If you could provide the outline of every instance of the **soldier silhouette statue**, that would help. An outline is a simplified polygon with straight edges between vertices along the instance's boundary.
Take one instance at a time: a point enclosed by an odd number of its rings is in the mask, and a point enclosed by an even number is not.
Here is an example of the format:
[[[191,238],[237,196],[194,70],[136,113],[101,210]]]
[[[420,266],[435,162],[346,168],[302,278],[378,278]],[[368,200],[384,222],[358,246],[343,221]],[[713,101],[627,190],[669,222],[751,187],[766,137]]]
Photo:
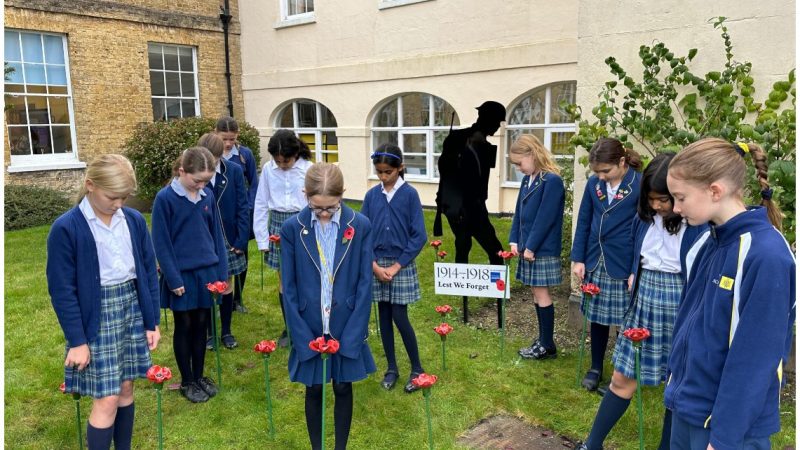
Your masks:
[[[473,237],[487,253],[490,264],[502,264],[502,260],[497,253],[502,250],[502,246],[490,221],[485,203],[488,197],[488,185],[490,170],[496,166],[497,147],[486,140],[487,136],[493,136],[505,119],[506,111],[502,104],[492,101],[487,101],[478,107],[478,120],[468,128],[455,130],[451,130],[443,144],[443,150],[438,162],[440,181],[436,199],[437,211],[433,232],[435,236],[442,236],[442,224],[441,215],[445,216],[455,237],[455,263],[468,263]],[[469,321],[467,297],[463,297],[463,312],[464,322]],[[498,299],[498,328],[503,326],[500,311],[501,299]]]

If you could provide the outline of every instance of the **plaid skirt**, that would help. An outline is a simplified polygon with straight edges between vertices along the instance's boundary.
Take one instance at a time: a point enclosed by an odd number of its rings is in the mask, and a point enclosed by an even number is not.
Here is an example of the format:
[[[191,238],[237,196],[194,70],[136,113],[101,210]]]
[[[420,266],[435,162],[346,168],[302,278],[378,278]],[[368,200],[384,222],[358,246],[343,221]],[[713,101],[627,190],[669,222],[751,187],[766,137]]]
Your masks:
[[[269,211],[268,231],[269,235],[279,235],[283,223],[291,217],[298,213],[298,211],[288,212],[284,212],[273,210]],[[280,270],[280,252],[273,242],[269,242],[269,252],[265,253],[264,256],[265,263],[271,268],[276,270]]]
[[[418,301],[421,297],[418,274],[415,261],[413,261],[406,266],[402,268],[393,278],[391,282],[382,282],[373,276],[373,286],[372,293],[374,302],[387,302],[398,305],[407,305]],[[389,258],[377,258],[377,264],[381,267],[389,267],[397,261]]]
[[[65,386],[68,393],[76,392],[84,396],[99,398],[120,394],[121,382],[145,377],[147,371],[152,364],[135,285],[136,280],[130,280],[121,284],[101,287],[101,304],[100,325],[96,338],[88,343],[90,351],[90,363],[81,371],[71,367],[65,367]],[[69,350],[67,346],[65,353]]]
[[[641,384],[656,386],[664,381],[671,347],[673,328],[684,282],[679,273],[670,273],[641,269],[635,301],[632,309],[627,313],[621,331],[631,328],[647,328],[652,335],[642,342],[641,355]],[[635,379],[635,355],[632,341],[619,335],[612,359],[613,367],[628,378]]]
[[[238,254],[232,251],[228,251],[228,262],[229,276],[239,275],[247,269],[247,260],[244,253]]]
[[[626,312],[630,297],[627,288],[627,280],[618,280],[610,278],[607,273],[603,259],[601,258],[597,267],[593,272],[587,273],[585,281],[593,283],[599,286],[600,290],[600,294],[586,302],[581,302],[581,312],[587,317],[588,321],[604,325],[608,325],[621,326]]]
[[[556,286],[562,283],[561,263],[559,257],[554,256],[538,257],[533,261],[528,261],[520,256],[517,267],[516,276],[517,280],[528,286],[542,287],[543,286]]]

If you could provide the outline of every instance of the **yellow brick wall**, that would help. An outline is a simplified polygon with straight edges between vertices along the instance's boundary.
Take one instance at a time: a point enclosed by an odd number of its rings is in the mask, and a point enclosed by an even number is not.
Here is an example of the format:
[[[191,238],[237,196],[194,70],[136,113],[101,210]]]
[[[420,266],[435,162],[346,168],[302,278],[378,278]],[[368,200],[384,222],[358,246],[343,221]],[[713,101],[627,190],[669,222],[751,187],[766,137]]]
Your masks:
[[[87,162],[99,154],[119,151],[139,122],[153,122],[147,47],[149,42],[193,46],[197,48],[198,78],[201,116],[208,117],[227,115],[227,92],[225,76],[224,38],[219,17],[220,0],[182,0],[166,2],[155,0],[119,2],[94,2],[106,8],[95,8],[87,2],[77,1],[69,12],[60,7],[64,3],[51,0],[6,1],[4,12],[6,29],[41,31],[66,34],[74,110],[73,123],[76,134],[79,160]],[[234,116],[245,118],[241,89],[241,62],[238,18],[234,16],[231,26],[230,45]],[[7,183],[34,183],[51,177],[38,172],[5,173]],[[10,151],[7,138],[4,143],[5,167],[10,163]],[[231,1],[232,14],[236,12],[236,1]],[[74,178],[74,174],[65,174],[65,178]]]

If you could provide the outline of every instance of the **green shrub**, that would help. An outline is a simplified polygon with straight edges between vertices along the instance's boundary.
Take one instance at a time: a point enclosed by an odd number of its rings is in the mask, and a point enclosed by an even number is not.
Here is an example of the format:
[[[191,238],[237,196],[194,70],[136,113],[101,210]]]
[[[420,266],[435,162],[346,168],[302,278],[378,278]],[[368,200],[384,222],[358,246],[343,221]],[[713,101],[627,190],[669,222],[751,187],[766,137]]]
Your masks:
[[[172,176],[172,165],[182,151],[195,145],[200,136],[214,129],[216,123],[216,119],[197,117],[141,124],[123,147],[123,152],[131,161],[135,169],[139,186],[137,197],[146,200],[152,200],[156,194],[169,180]],[[258,134],[254,127],[243,121],[238,121],[240,129],[238,141],[253,151],[257,163],[260,167],[260,158],[259,151],[260,143]]]
[[[59,216],[73,206],[64,194],[51,189],[20,185],[5,185],[5,227],[6,231],[50,224]]]

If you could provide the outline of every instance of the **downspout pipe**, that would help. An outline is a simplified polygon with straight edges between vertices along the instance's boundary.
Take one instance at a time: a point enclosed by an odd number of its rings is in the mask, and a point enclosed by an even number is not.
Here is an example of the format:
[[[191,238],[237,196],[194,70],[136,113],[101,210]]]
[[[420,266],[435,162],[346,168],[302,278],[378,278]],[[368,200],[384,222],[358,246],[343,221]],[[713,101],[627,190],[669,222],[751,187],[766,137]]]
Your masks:
[[[225,63],[225,73],[227,89],[227,98],[228,100],[227,105],[230,118],[234,116],[232,93],[232,87],[230,65],[229,29],[229,25],[232,17],[230,13],[229,0],[224,0],[224,6],[220,6],[220,14],[219,16],[222,23],[224,39]]]

